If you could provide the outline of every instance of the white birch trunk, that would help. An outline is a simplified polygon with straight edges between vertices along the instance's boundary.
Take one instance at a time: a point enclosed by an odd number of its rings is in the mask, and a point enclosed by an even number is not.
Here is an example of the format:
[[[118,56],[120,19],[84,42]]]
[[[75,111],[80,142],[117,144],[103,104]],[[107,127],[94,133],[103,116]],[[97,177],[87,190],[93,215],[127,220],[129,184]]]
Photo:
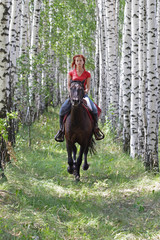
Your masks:
[[[61,103],[60,88],[60,84],[59,69],[59,60],[60,59],[56,58],[56,61],[55,68],[56,66],[55,70],[55,74],[56,86],[56,90],[54,98],[55,96],[56,99],[55,101],[57,106],[59,104]]]
[[[145,18],[146,4],[145,0],[140,0],[139,5],[139,50],[138,48],[139,54],[139,100],[138,127],[138,156],[142,157],[144,160],[144,155],[146,143],[146,129],[147,125],[146,112],[145,104],[146,100],[145,91],[146,93],[146,38],[146,23]]]
[[[17,27],[18,24],[16,20],[17,20],[17,8],[18,6],[17,1],[13,0],[12,0],[11,15],[10,25],[9,30],[9,58],[8,56],[10,63],[10,82],[12,78],[13,79],[14,76],[15,78],[16,61],[16,52],[17,48],[16,43]]]
[[[8,73],[9,69],[8,61],[8,56],[9,48],[8,50],[9,42],[9,32],[10,12],[10,1],[7,1],[1,0],[0,5],[0,54],[0,118],[4,118],[6,117],[7,107],[8,98],[7,98],[9,90],[9,77]],[[1,131],[0,133],[0,170],[3,170],[5,162],[9,159],[9,155],[7,149],[5,141],[3,138]],[[4,176],[4,173],[2,173],[1,176]]]
[[[19,0],[12,0],[11,9],[10,19],[9,32],[9,41],[8,50],[9,70],[8,68],[9,76],[9,89],[7,99],[7,104],[8,112],[11,112],[15,110],[16,106],[15,101],[13,101],[13,97],[16,98],[15,95],[15,86],[18,80],[17,71],[17,64],[16,62],[18,57],[19,49],[19,43],[20,23],[19,19],[20,13],[20,7],[21,1]],[[13,119],[9,121],[8,141],[12,143],[12,144],[15,143],[15,133],[16,121]]]
[[[98,92],[99,90],[99,86],[100,70],[100,61],[99,63],[100,59],[99,60],[100,56],[100,49],[99,44],[100,30],[99,32],[100,25],[100,21],[99,17],[100,19],[99,13],[98,0],[96,2],[96,44],[95,61],[95,70],[94,87],[94,91],[95,101],[98,105],[99,100],[99,96]]]
[[[148,32],[147,53],[147,71],[148,93],[148,111],[147,118],[148,116],[147,133],[147,155],[145,161],[146,159],[146,167],[150,169],[154,169],[157,171],[159,167],[158,158],[158,81],[157,60],[157,38],[156,17],[156,1],[154,0],[147,0],[147,9],[148,25],[147,34]]]
[[[0,23],[1,21],[0,28],[0,40],[1,44],[0,51],[0,117],[5,117],[6,112],[7,108],[7,97],[9,94],[9,75],[8,71],[9,67],[8,62],[9,48],[8,50],[9,42],[9,32],[10,12],[10,1],[4,1],[4,0],[0,2]]]
[[[112,123],[112,125],[115,129],[117,127],[118,119],[118,112],[119,104],[118,100],[119,96],[118,92],[119,88],[118,69],[118,29],[117,24],[116,24],[118,20],[115,17],[119,15],[116,12],[116,2],[111,1],[107,1],[106,4],[107,23],[107,27],[108,43],[107,41],[108,47],[108,68],[109,72],[108,76],[110,84],[110,102],[109,113],[109,117]]]
[[[23,65],[27,65],[28,63],[27,52],[28,54],[28,47],[30,46],[29,29],[29,0],[22,0],[21,10],[20,27],[20,40],[19,53],[19,57],[23,59],[22,63]],[[27,103],[27,98],[28,92],[27,94],[28,84],[28,80],[29,76],[26,72],[25,76],[24,74],[21,74],[19,77],[19,81],[21,85],[21,88],[18,87],[15,93],[16,98],[20,100],[21,110],[21,116],[22,122],[25,122],[24,117],[25,119],[24,113],[26,113],[28,104]]]
[[[124,23],[122,41],[122,77],[123,105],[123,149],[126,153],[130,151],[130,101],[131,95],[130,91],[131,83],[131,0],[127,0],[125,4],[124,15]]]
[[[102,110],[101,116],[101,120],[103,124],[105,122],[106,108],[106,73],[105,69],[106,63],[106,36],[105,27],[106,29],[105,20],[105,4],[104,0],[101,0],[97,3],[99,3],[99,7],[100,21],[100,57],[100,75],[99,96],[99,105]]]
[[[22,0],[21,12],[21,16],[20,31],[20,41],[19,56],[23,55],[21,54],[26,54],[27,49],[29,40],[28,37],[29,25],[28,27],[29,11],[29,0]]]
[[[1,47],[0,52],[0,85],[0,119],[5,113],[5,101],[4,103],[5,97],[5,90],[6,86],[5,77],[4,78],[6,71],[6,61],[7,57],[6,44],[6,37],[4,33],[3,35],[3,30],[6,26],[6,22],[3,20],[1,19],[5,19],[4,16],[5,11],[7,7],[7,6],[0,3],[0,23],[1,21],[0,27],[0,31],[1,35],[0,36]]]
[[[157,23],[158,37],[157,46],[158,50],[158,54],[157,59],[158,57],[158,64],[157,62],[158,66],[158,72],[159,86],[158,85],[159,89],[158,104],[159,122],[160,120],[160,1],[157,1]]]
[[[34,6],[33,17],[31,33],[31,44],[30,49],[31,47],[30,54],[30,69],[29,86],[29,91],[30,91],[29,95],[29,99],[30,105],[32,105],[33,91],[34,91],[33,86],[34,76],[34,72],[35,74],[33,66],[34,62],[34,56],[38,55],[37,54],[38,40],[39,20],[40,14],[41,0],[34,0]]]
[[[133,158],[134,157],[139,154],[138,153],[138,119],[139,99],[139,82],[138,63],[138,41],[139,23],[138,18],[139,4],[139,0],[134,0],[136,1],[132,1],[131,10],[131,30],[132,28],[131,37],[131,69],[132,73],[131,80],[131,103],[130,122],[131,137],[130,140],[130,154]]]
[[[50,85],[49,83],[50,89],[51,100],[52,102],[54,98],[53,94],[54,96],[55,90],[55,81],[54,83],[55,77],[55,61],[54,52],[52,48],[52,36],[53,20],[53,14],[54,14],[52,10],[52,8],[53,0],[50,0],[49,3],[49,21],[50,25],[49,32],[49,63],[48,63],[50,67],[50,72],[48,73],[49,75]]]

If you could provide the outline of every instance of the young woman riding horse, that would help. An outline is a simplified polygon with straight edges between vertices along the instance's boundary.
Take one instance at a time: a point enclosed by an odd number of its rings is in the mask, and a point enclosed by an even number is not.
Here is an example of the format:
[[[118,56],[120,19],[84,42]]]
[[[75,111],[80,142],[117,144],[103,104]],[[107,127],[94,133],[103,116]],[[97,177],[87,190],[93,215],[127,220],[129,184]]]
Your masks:
[[[104,138],[104,136],[98,127],[98,111],[96,106],[91,100],[88,96],[88,93],[90,89],[91,74],[87,71],[85,69],[85,57],[82,55],[76,55],[73,57],[72,68],[73,70],[69,72],[68,77],[68,83],[67,85],[69,93],[70,93],[71,80],[74,81],[84,81],[84,88],[85,94],[84,98],[86,99],[87,103],[87,105],[89,105],[91,110],[95,125],[94,126],[94,132],[95,138],[96,140],[100,140]],[[64,140],[64,127],[63,120],[65,115],[70,112],[71,108],[71,104],[70,99],[67,99],[62,105],[60,111],[60,129],[56,135],[55,136],[55,140],[59,142],[65,141]]]
[[[84,91],[84,81],[71,81],[70,92],[71,111],[66,119],[65,124],[64,122],[65,128],[65,133],[66,145],[68,156],[68,166],[67,170],[70,174],[74,174],[75,176],[75,180],[78,181],[80,180],[80,167],[82,163],[83,155],[84,159],[83,170],[87,170],[89,167],[87,160],[88,151],[90,150],[93,154],[95,149],[94,147],[95,143],[95,142],[93,138],[93,133],[94,125],[93,121],[91,121],[90,117],[84,106],[84,101],[83,99],[85,94]],[[76,143],[79,144],[80,148],[79,147],[78,157],[76,157],[77,153],[77,150]]]

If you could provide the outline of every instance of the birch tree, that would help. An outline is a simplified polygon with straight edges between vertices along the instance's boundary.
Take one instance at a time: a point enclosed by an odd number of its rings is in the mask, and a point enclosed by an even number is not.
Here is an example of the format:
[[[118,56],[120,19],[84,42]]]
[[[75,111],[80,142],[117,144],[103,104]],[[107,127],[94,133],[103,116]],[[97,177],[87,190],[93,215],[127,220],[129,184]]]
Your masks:
[[[159,91],[158,102],[158,106],[159,118],[160,120],[160,1],[157,1],[157,22],[158,38],[157,44],[158,52],[158,57],[157,55],[158,61],[158,74],[159,78],[158,76],[159,82]]]
[[[138,46],[139,46],[138,50],[139,64],[139,103],[138,122],[138,156],[142,157],[144,160],[144,155],[146,143],[146,138],[147,134],[146,131],[147,127],[146,110],[146,62],[146,38],[147,40],[146,31],[146,4],[145,0],[140,0],[139,3],[139,42]]]
[[[98,105],[99,99],[99,93],[98,95],[99,90],[99,86],[100,70],[100,48],[99,44],[100,30],[99,31],[100,25],[100,16],[99,11],[98,0],[96,0],[96,30],[95,37],[96,41],[95,58],[95,69],[94,86],[95,86],[94,91],[95,101]]]
[[[99,87],[99,97],[96,99],[99,99],[99,104],[102,110],[101,120],[104,124],[105,121],[105,117],[108,110],[108,115],[114,128],[118,119],[118,87],[119,83],[118,78],[118,34],[117,21],[118,23],[117,12],[118,6],[117,1],[112,2],[108,1],[101,0],[97,0],[97,9],[98,17],[97,15],[96,49],[96,70],[95,72],[96,80],[99,76],[99,80],[96,87]]]
[[[131,83],[131,0],[127,0],[125,3],[124,16],[124,22],[122,40],[122,76],[121,74],[122,81],[122,85],[123,105],[123,149],[126,153],[130,151],[130,101],[131,95],[130,91]]]
[[[3,137],[3,132],[5,127],[3,124],[3,120],[6,116],[7,110],[7,100],[9,85],[9,81],[8,68],[9,70],[8,61],[8,55],[9,35],[9,30],[10,10],[10,1],[1,1],[0,4],[0,34],[0,46],[1,44],[0,53],[0,130],[1,128],[0,135],[0,167],[1,169],[3,167],[3,163],[7,160],[8,156],[7,151],[6,144]]]
[[[5,99],[6,80],[5,76],[7,68],[7,39],[6,35],[8,35],[8,31],[5,35],[4,33],[4,29],[6,29],[6,25],[8,26],[9,24],[7,20],[7,16],[5,16],[6,11],[7,12],[9,16],[9,14],[7,10],[8,7],[6,3],[5,2],[7,1],[3,1],[3,4],[1,1],[0,6],[0,34],[1,32],[0,39],[1,48],[0,51],[0,88],[0,118],[5,117],[6,108]]]
[[[18,80],[17,71],[17,57],[18,59],[20,40],[19,42],[20,36],[20,17],[19,19],[20,13],[20,9],[21,1],[17,0],[12,0],[10,17],[9,32],[9,37],[8,54],[9,70],[8,68],[9,76],[9,89],[7,99],[7,109],[9,113],[10,113],[15,110],[16,106],[15,107],[15,102],[13,102],[13,97],[15,97],[15,86]],[[8,141],[12,143],[13,145],[15,142],[15,129],[17,124],[14,118],[9,120],[9,122]]]
[[[32,82],[36,82],[36,71],[34,71],[34,67],[33,66],[34,62],[34,58],[35,60],[37,55],[38,49],[38,36],[39,24],[40,14],[41,0],[34,0],[34,7],[32,19],[31,37],[30,50],[30,70],[29,85],[28,83],[30,93],[29,96],[30,105],[34,104],[33,103],[32,101],[33,97],[33,93],[34,89],[33,87],[34,83]]]
[[[145,163],[147,168],[151,169],[155,169],[156,171],[159,169],[158,158],[158,79],[157,58],[157,34],[156,13],[156,0],[147,0],[147,19],[148,23],[147,30],[148,37],[147,46],[147,73],[148,93],[148,97],[147,128],[147,143],[146,154]]]
[[[108,42],[107,41],[108,46],[107,51],[108,49],[108,75],[108,79],[110,86],[110,94],[109,113],[109,117],[112,123],[112,127],[117,127],[118,117],[118,96],[119,88],[118,69],[118,23],[118,19],[117,21],[118,14],[116,11],[116,7],[117,1],[107,1],[106,4],[107,24],[107,28]]]
[[[138,59],[138,39],[139,25],[138,16],[139,6],[139,2],[140,1],[136,0],[131,2],[131,30],[132,28],[131,35],[131,75],[131,100],[130,119],[130,129],[131,133],[130,144],[130,153],[132,157],[134,157],[139,154],[138,153],[138,119],[139,99],[139,78]]]
[[[28,32],[29,25],[28,20],[29,22],[29,0],[22,0],[21,9],[20,27],[20,39],[19,54],[20,58],[22,54],[26,54],[27,52],[27,50],[29,42],[29,30]]]
[[[30,38],[29,29],[29,0],[22,0],[21,10],[20,21],[20,42],[19,51],[18,66],[18,81],[15,92],[15,99],[16,103],[18,106],[19,111],[21,114],[21,119],[23,123],[25,118],[24,116],[26,112],[27,102],[28,81],[29,75],[29,69],[28,56],[28,52],[30,41],[29,36]]]
[[[105,120],[106,110],[106,81],[107,83],[106,74],[106,18],[105,20],[106,12],[105,0],[100,0],[98,1],[100,24],[100,30],[99,34],[100,38],[99,40],[100,54],[100,74],[99,91],[99,103],[101,110],[102,108],[101,120],[104,124]]]

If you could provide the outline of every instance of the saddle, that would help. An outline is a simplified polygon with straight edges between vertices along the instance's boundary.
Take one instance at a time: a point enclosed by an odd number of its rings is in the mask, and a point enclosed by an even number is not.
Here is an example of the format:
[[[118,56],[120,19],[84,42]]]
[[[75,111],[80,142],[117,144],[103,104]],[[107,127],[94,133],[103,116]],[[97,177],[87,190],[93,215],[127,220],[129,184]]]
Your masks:
[[[88,105],[87,106],[87,102],[84,98],[82,101],[82,105],[85,109],[86,110],[91,121],[94,122],[93,115],[92,116],[92,111]],[[98,113],[98,118],[100,116],[101,112],[101,110],[95,102],[94,104],[96,105]],[[66,120],[70,112],[68,112],[64,117],[63,122],[64,124]]]

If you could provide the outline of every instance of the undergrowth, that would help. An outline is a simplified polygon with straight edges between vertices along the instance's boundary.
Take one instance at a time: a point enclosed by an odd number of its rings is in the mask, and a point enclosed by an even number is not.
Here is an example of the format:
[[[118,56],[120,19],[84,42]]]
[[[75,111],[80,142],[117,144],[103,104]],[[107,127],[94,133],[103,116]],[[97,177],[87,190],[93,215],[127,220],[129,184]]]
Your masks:
[[[4,239],[8,240],[12,239],[59,240],[95,240],[132,239],[160,239],[160,182],[159,174],[155,175],[152,173],[145,172],[142,162],[138,159],[132,159],[130,156],[123,153],[120,144],[113,141],[114,136],[110,132],[108,125],[104,126],[103,130],[106,136],[104,140],[96,142],[97,155],[88,155],[88,160],[90,167],[88,171],[81,170],[81,181],[77,183],[73,175],[69,175],[67,171],[67,154],[65,146],[65,142],[61,143],[55,142],[54,137],[58,129],[58,111],[54,109],[50,109],[50,111],[41,116],[40,120],[35,122],[31,128],[31,147],[28,146],[28,128],[23,126],[17,136],[14,159],[6,166],[5,173],[6,178],[0,179],[0,239]]]

